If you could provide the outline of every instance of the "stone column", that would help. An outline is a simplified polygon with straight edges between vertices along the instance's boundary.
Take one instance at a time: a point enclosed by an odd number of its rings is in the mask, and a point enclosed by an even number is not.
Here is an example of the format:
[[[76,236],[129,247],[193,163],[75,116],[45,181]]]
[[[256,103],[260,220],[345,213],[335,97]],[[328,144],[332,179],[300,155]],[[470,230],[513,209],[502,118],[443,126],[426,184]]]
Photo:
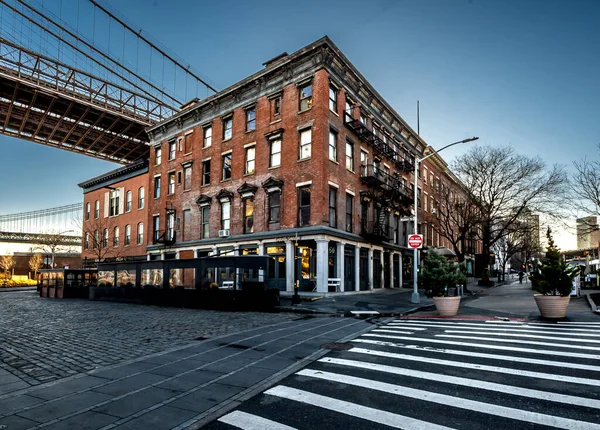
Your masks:
[[[317,292],[324,293],[328,292],[328,251],[329,239],[316,239],[317,249]]]
[[[385,259],[385,254],[383,250],[381,250],[377,252],[381,253],[380,254],[380,260],[381,262],[380,267],[380,272],[378,275],[380,278],[380,285],[382,289],[385,288],[384,279],[384,270],[385,266],[389,263]]]
[[[258,245],[257,254],[260,255],[265,255],[265,247],[264,243],[259,243]]]
[[[373,255],[374,253],[372,248],[368,248],[368,282],[369,290],[373,290],[373,281],[374,277],[373,270]]]
[[[355,291],[359,291],[360,287],[360,247],[357,245],[355,248],[355,252],[354,257],[355,255],[354,264],[354,271],[355,287]]]
[[[295,263],[296,261],[295,257],[296,251],[294,244],[290,239],[286,243],[286,258],[285,262],[286,266],[286,291],[290,292],[294,292],[295,267]]]
[[[336,245],[337,263],[337,275],[336,277],[340,279],[341,283],[340,288],[340,292],[345,292],[344,284],[345,280],[344,265],[344,243],[338,241]]]

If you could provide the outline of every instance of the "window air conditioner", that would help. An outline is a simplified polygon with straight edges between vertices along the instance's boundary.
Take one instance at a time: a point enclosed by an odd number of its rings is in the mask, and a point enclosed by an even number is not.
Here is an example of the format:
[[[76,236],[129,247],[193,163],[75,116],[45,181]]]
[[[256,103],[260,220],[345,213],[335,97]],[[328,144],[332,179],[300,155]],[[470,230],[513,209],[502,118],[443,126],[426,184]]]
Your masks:
[[[437,209],[433,208],[432,210],[431,208],[431,213],[434,215],[438,214],[437,213]]]
[[[224,230],[219,230],[218,234],[220,238],[221,237],[229,237],[230,235],[230,230],[226,229]]]

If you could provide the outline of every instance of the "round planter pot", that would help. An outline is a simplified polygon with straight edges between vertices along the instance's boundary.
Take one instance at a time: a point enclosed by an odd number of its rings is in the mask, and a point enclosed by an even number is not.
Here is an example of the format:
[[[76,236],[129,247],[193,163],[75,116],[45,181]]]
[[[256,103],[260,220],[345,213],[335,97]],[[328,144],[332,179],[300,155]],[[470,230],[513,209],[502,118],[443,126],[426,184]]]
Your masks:
[[[440,316],[453,316],[457,315],[460,303],[460,296],[455,296],[451,297],[433,297],[433,299]]]
[[[538,294],[534,295],[535,300],[542,317],[547,318],[565,318],[567,312],[567,308],[570,300],[570,296],[553,296]]]

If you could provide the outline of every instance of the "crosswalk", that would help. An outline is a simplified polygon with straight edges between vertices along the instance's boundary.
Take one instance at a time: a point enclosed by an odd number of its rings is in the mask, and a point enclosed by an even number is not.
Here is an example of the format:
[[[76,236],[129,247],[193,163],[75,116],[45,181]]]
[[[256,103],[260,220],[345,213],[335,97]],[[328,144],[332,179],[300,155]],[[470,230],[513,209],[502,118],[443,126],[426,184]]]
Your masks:
[[[351,340],[352,348],[344,351],[333,351],[207,426],[216,429],[354,429],[393,428],[426,430],[447,429],[600,429],[600,323],[528,323],[492,320],[486,321],[460,321],[425,319],[398,319]]]

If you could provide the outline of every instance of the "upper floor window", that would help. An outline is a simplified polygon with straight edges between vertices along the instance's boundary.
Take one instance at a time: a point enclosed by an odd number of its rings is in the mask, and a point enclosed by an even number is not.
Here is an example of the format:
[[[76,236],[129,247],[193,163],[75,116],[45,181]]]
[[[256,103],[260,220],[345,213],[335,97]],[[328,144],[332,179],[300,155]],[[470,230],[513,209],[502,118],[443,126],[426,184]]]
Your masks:
[[[161,164],[162,154],[162,150],[161,146],[157,146],[156,148],[155,146],[155,165],[159,165]]]
[[[206,205],[201,207],[201,229],[202,239],[208,238],[209,236],[210,224],[210,206]]]
[[[227,180],[231,179],[231,171],[232,153],[229,153],[222,156],[223,168],[222,176],[222,180]]]
[[[138,209],[143,209],[145,204],[145,189],[144,187],[140,187],[138,191]]]
[[[210,147],[212,143],[212,126],[207,126],[203,128],[203,135],[204,133],[203,140],[203,148]]]
[[[159,240],[160,238],[160,216],[158,215],[154,215],[153,218],[153,237],[155,242]]]
[[[126,225],[125,227],[125,231],[124,244],[126,246],[130,245],[131,241],[131,227],[130,225]]]
[[[139,245],[143,244],[144,229],[143,225],[144,224],[140,222],[137,226],[137,244]]]
[[[94,230],[94,237],[93,248],[95,249],[99,247],[99,232],[98,230]]]
[[[97,219],[99,218],[100,210],[100,203],[97,199],[95,202],[95,207],[94,218]]]
[[[337,113],[337,103],[338,91],[336,87],[330,84],[329,89],[329,106],[330,110]]]
[[[187,154],[191,153],[192,151],[192,146],[193,142],[192,137],[192,133],[188,133],[183,137],[184,141],[183,143],[184,147],[184,153]]]
[[[126,196],[126,212],[130,212],[132,209],[132,191],[127,191]]]
[[[87,203],[86,204],[85,215],[85,219],[86,221],[90,219],[90,216],[91,206],[89,202]]]
[[[334,187],[330,187],[329,190],[329,226],[335,228],[336,228],[337,224],[337,189]]]
[[[277,138],[270,140],[270,150],[269,167],[276,167],[280,166],[281,162],[281,138]]]
[[[89,240],[90,236],[89,232],[87,232],[85,233],[84,244],[84,249],[87,250],[89,249]]]
[[[107,248],[108,246],[109,233],[108,228],[105,228],[103,232],[103,239],[102,246],[103,248]]]
[[[231,139],[232,135],[232,128],[233,124],[232,120],[232,116],[230,116],[223,119],[223,140],[226,140]]]
[[[246,131],[252,131],[256,129],[256,110],[255,106],[250,108],[246,109]]]
[[[353,231],[353,205],[354,197],[350,194],[346,193],[346,216],[345,229],[348,233]]]
[[[168,144],[169,149],[168,158],[170,160],[174,160],[176,156],[176,142],[174,141],[170,141]]]
[[[119,192],[116,190],[112,190],[110,191],[109,212],[109,216],[115,216],[119,215]]]
[[[224,230],[229,230],[230,228],[231,205],[231,202],[228,200],[221,202],[221,229]]]
[[[269,202],[269,223],[275,223],[280,221],[280,209],[281,195],[281,191],[277,190],[272,192],[268,194]]]
[[[175,172],[169,172],[168,175],[168,194],[171,195],[175,193],[175,187],[176,181],[175,176]]]
[[[113,231],[113,245],[114,247],[118,247],[119,245],[119,227],[115,227]]]
[[[346,141],[346,168],[351,171],[354,172],[354,145],[351,141]]]
[[[211,161],[210,159],[208,160],[204,160],[202,163],[202,185],[206,185],[210,184],[210,175],[211,165]]]
[[[337,132],[331,129],[330,128],[329,135],[329,142],[328,151],[329,159],[333,161],[337,161]]]
[[[184,181],[183,186],[184,190],[189,190],[191,189],[192,179],[192,166],[190,165],[186,165],[188,166],[185,166],[183,171],[184,173]]]
[[[312,106],[312,84],[308,84],[308,85],[301,86],[299,90],[300,102],[300,106],[299,104],[300,111],[303,111],[311,108]]]
[[[159,176],[155,177],[154,178],[154,198],[160,198],[161,190],[161,177]]]
[[[256,148],[253,146],[246,148],[246,156],[245,173],[247,174],[251,174],[255,172],[255,162]]]
[[[279,96],[277,97],[275,97],[272,101],[272,108],[273,116],[279,116],[281,112],[281,97]]]
[[[307,159],[311,157],[311,151],[312,129],[307,129],[300,132],[300,139],[299,158],[300,160]]]
[[[310,225],[310,196],[311,192],[310,187],[299,187],[298,190],[298,222],[300,227]]]
[[[250,198],[246,198],[248,199],[244,199],[244,233],[249,234],[254,232],[253,224],[254,226],[254,200]]]

